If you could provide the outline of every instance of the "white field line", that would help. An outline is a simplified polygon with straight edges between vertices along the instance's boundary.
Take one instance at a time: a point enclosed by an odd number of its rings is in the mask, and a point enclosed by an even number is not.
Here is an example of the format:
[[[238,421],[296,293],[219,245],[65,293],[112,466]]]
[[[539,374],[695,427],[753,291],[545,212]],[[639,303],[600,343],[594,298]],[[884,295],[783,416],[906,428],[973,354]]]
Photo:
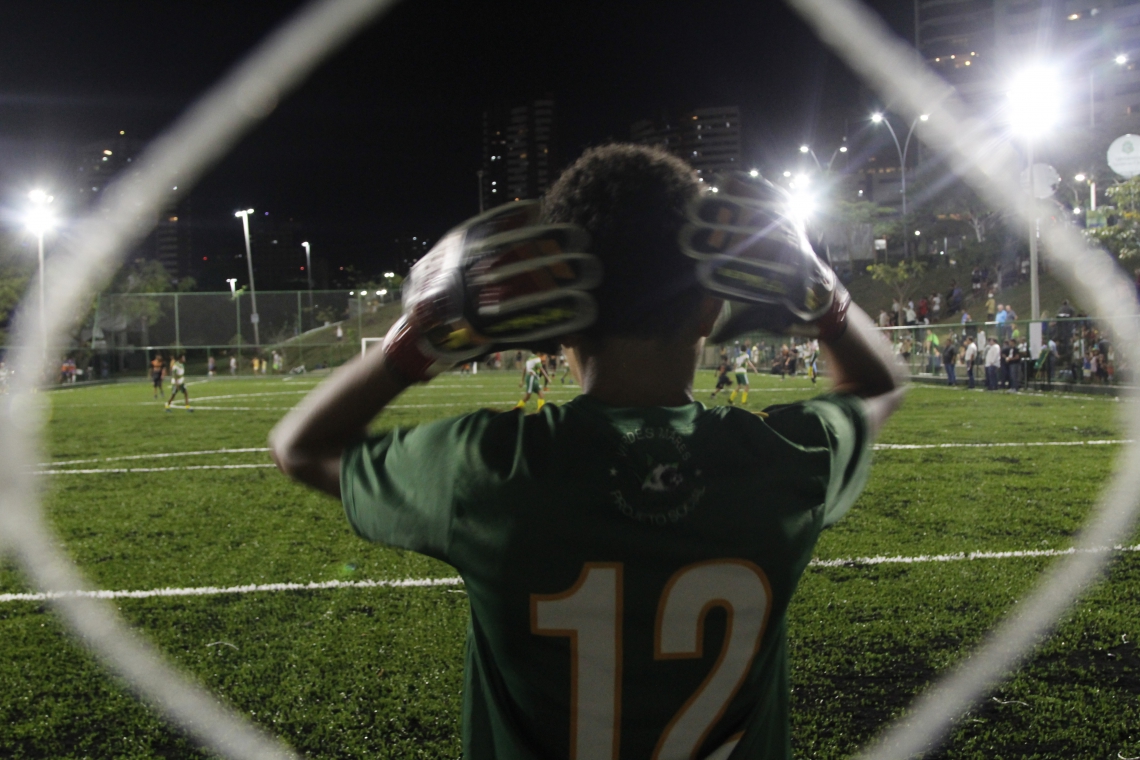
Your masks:
[[[914,444],[873,444],[873,450],[911,450],[934,449],[1073,446],[1092,446],[1125,444],[1133,441],[1126,439],[1102,439],[1100,440],[1045,442],[1013,442]],[[266,453],[270,450],[264,446],[244,448],[227,448],[207,450],[130,455],[40,463],[37,474],[57,474],[54,468],[103,462],[111,462],[242,453]],[[223,469],[229,467],[250,467],[273,466],[268,464],[250,465],[220,465],[155,468],[65,470],[58,471],[77,473],[165,471],[184,469]]]
[[[394,580],[326,581],[321,582],[254,584],[224,587],[211,586],[136,590],[85,590],[54,592],[0,594],[0,603],[19,602],[40,602],[65,597],[84,597],[104,599],[204,596],[354,588],[416,588],[464,585],[460,577],[411,579]],[[1078,550],[1072,548],[1053,550],[1020,550],[997,552],[976,552],[936,555],[900,556],[885,556],[824,560],[814,558],[808,565],[812,567],[870,566],[884,564],[919,564],[967,561],[1057,557],[1075,554]],[[1098,548],[1084,552],[1140,552],[1140,545]]]
[[[252,463],[248,464],[196,465],[161,467],[111,468],[74,469],[42,470],[32,472],[33,475],[74,475],[147,473],[181,471],[218,470],[257,469],[264,469],[277,467],[272,463]]]
[[[316,590],[347,588],[412,588],[463,585],[462,578],[439,578],[388,580],[332,581],[301,583],[280,583],[219,587],[164,588],[145,590],[88,590],[56,592],[0,594],[0,603],[23,601],[45,601],[66,597],[83,597],[104,599],[202,596],[272,592]]]

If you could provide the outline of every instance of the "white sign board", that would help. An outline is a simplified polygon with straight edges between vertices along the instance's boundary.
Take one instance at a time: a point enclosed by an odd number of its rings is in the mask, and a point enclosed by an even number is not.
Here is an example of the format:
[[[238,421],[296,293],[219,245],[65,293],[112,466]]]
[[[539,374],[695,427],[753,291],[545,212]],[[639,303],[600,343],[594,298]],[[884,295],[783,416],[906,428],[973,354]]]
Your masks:
[[[1113,141],[1107,152],[1107,161],[1111,169],[1119,175],[1127,179],[1140,174],[1140,136],[1132,134],[1126,134]]]
[[[883,251],[887,250],[887,239],[874,239],[874,250],[879,251]]]

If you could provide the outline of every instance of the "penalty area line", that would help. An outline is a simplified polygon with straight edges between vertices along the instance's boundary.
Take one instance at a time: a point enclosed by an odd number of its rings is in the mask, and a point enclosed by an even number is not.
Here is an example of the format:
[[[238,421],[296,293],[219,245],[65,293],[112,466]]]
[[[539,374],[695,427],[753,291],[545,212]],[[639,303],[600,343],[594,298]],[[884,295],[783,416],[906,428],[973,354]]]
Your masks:
[[[83,590],[0,594],[0,603],[21,602],[40,602],[67,597],[81,597],[103,599],[139,599],[169,597],[211,596],[233,594],[271,593],[344,589],[385,588],[423,588],[464,585],[463,579],[458,577],[441,578],[411,578],[392,580],[328,581],[301,583],[283,583],[253,584],[223,587],[214,586],[136,590]],[[815,558],[809,563],[810,567],[826,568],[891,564],[917,564],[988,560],[1059,557],[1079,553],[1122,552],[1140,552],[1140,545],[1088,549],[1022,550],[991,552],[983,551],[937,555],[899,556],[883,556],[824,560]]]

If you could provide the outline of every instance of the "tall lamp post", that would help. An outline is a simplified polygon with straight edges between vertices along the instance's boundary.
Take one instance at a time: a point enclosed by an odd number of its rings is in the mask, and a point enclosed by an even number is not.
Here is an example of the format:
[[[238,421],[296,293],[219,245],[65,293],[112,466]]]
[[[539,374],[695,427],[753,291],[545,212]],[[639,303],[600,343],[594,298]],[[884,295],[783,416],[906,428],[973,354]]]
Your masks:
[[[1060,104],[1058,98],[1058,79],[1054,72],[1042,66],[1034,66],[1021,71],[1013,78],[1008,95],[1009,116],[1012,129],[1025,138],[1029,181],[1028,188],[1031,204],[1036,205],[1034,166],[1035,139],[1048,130],[1057,118]],[[1029,233],[1031,301],[1030,350],[1033,356],[1038,355],[1042,341],[1040,318],[1040,303],[1037,235],[1038,237],[1038,219],[1035,211],[1031,217]]]
[[[39,287],[39,316],[43,342],[43,351],[45,358],[47,353],[47,336],[45,282],[44,236],[54,225],[55,219],[47,207],[52,202],[54,198],[41,189],[34,189],[29,194],[32,206],[25,219],[25,223],[28,230],[37,237],[38,245]]]
[[[910,142],[918,123],[928,121],[930,115],[925,113],[919,115],[912,121],[904,142],[900,144],[898,137],[890,122],[882,112],[874,112],[871,117],[871,121],[876,124],[881,123],[885,124],[896,146],[900,160],[903,229],[904,257],[909,255],[909,243],[907,233],[907,221],[906,158]]]
[[[834,161],[840,153],[845,153],[849,150],[846,145],[846,137],[843,137],[843,143],[832,154],[825,167],[814,152],[810,145],[806,144],[801,145],[799,149],[800,153],[810,155],[816,163],[817,167],[821,172],[830,173]]]
[[[259,315],[257,307],[252,258],[248,216],[254,212],[252,208],[236,212],[234,216],[242,219],[250,288],[252,312],[250,318],[254,330],[255,346],[260,346],[259,333]]]
[[[308,241],[300,243],[305,250],[306,258],[306,267],[308,290],[308,296],[310,317],[312,320],[313,304],[313,297],[312,293],[313,287],[313,283],[311,271],[311,247]]]

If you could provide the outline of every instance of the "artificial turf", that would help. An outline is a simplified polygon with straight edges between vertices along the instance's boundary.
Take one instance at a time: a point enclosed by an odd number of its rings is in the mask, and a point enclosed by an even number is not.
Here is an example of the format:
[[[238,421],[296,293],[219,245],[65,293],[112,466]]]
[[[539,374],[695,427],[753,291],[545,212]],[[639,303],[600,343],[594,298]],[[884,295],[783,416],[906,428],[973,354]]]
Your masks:
[[[452,568],[407,552],[365,543],[351,533],[336,502],[289,482],[270,468],[181,469],[268,463],[261,450],[154,458],[150,455],[263,447],[268,430],[317,380],[303,377],[196,380],[190,386],[195,412],[165,412],[144,383],[53,391],[44,466],[48,471],[169,467],[160,471],[47,474],[47,513],[66,548],[97,587],[118,590],[320,581],[452,577]],[[310,757],[457,757],[466,601],[461,585],[405,588],[357,588],[115,600],[122,613],[211,691]],[[840,758],[853,754],[935,677],[960,661],[1052,561],[1046,558],[809,567],[789,612],[794,744],[797,757]],[[1118,445],[880,449],[867,490],[848,517],[822,536],[815,555],[820,559],[1066,548],[1110,474]],[[1113,563],[1108,578],[1085,599],[1027,665],[960,722],[952,738],[932,756],[954,758],[1097,758],[1140,756],[1140,658],[1133,643],[1140,632],[1140,555],[1124,551]],[[201,753],[99,669],[41,602],[9,601],[0,603],[0,756],[13,758],[196,757]],[[1076,442],[1117,438],[1112,398],[990,393],[917,386],[878,439],[881,444]],[[509,408],[519,395],[517,374],[485,372],[472,376],[446,375],[401,397],[376,423],[379,428],[418,423],[480,407]],[[820,388],[804,380],[754,376],[751,409],[807,397]],[[0,594],[28,591],[17,570],[0,568]],[[578,389],[555,383],[549,393],[554,403],[571,398]],[[707,403],[714,375],[700,373],[696,396]]]

